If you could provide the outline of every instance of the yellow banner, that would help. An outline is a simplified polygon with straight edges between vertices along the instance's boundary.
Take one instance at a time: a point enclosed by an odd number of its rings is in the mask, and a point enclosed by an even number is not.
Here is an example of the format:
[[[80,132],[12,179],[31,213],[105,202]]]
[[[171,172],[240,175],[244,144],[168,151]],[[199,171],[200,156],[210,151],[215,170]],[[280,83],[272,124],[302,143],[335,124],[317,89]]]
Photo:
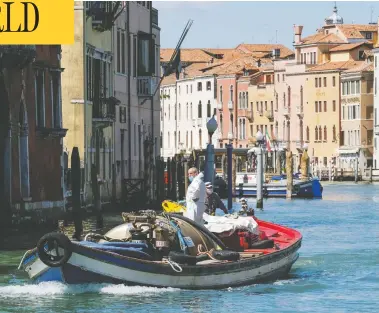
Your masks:
[[[0,44],[74,44],[74,0],[43,0],[21,1],[14,0],[12,1],[0,1]]]

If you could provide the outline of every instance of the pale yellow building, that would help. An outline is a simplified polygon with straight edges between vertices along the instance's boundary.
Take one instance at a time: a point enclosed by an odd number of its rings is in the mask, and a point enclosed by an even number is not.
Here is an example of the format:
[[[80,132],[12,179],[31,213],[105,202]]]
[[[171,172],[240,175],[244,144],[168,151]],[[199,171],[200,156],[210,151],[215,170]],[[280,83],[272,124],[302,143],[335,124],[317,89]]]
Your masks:
[[[111,30],[114,24],[110,22],[113,2],[87,2],[75,1],[75,43],[71,45],[62,45],[62,67],[66,69],[62,77],[62,105],[63,127],[68,129],[67,135],[63,142],[69,169],[72,149],[78,146],[81,161],[82,175],[83,205],[91,205],[93,201],[91,183],[91,168],[92,164],[96,165],[97,174],[102,183],[100,192],[103,202],[109,201],[112,196],[112,187],[113,139],[116,101],[113,97],[113,86],[112,41]]]
[[[372,63],[364,63],[345,71],[341,75],[341,130],[339,154],[337,162],[338,167],[347,170],[354,170],[358,160],[358,167],[362,175],[364,170],[373,165],[373,107],[374,103],[373,88],[373,73],[374,67]]]

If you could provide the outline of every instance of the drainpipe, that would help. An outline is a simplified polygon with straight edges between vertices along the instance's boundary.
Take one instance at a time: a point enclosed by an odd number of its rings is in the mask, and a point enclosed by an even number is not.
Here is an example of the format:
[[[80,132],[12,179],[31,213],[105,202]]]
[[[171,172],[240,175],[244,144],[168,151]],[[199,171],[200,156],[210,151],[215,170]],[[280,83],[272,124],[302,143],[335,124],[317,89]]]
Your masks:
[[[131,142],[131,101],[130,86],[131,64],[131,45],[129,44],[128,46],[129,50],[127,54],[128,58],[128,69],[127,82],[128,104],[128,160],[128,166],[129,178],[131,177],[132,173],[132,164],[131,160],[132,156],[131,151],[132,147]],[[129,9],[129,3],[127,0],[126,5],[126,22],[127,20],[126,29],[127,33],[128,43],[132,42],[130,38],[130,24],[129,20],[130,14]]]
[[[88,114],[87,107],[87,96],[88,98],[87,91],[87,74],[86,69],[87,71],[86,56],[87,56],[86,51],[86,17],[85,2],[83,2],[82,11],[83,9],[83,76],[84,104],[84,148],[83,157],[85,169],[84,172],[85,174],[83,180],[84,180],[83,189],[84,199],[86,199],[87,175],[86,171],[87,165],[87,143],[88,131],[87,126],[88,128],[87,118]]]

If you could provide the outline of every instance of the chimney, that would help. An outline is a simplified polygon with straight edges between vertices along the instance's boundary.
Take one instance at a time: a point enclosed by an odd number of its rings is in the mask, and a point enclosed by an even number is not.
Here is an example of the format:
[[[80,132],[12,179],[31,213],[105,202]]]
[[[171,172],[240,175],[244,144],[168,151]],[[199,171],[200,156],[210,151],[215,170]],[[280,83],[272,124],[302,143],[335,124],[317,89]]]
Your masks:
[[[294,40],[295,44],[300,44],[301,42],[301,38],[303,27],[304,26],[298,25],[294,25]]]

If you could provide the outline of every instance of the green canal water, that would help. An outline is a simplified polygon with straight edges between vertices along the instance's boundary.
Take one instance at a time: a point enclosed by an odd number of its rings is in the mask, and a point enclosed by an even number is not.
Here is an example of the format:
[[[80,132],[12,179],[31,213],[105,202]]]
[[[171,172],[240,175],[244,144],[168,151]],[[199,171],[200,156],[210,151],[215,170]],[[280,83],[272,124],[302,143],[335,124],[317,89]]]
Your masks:
[[[303,234],[303,242],[298,259],[287,278],[276,282],[214,291],[192,291],[169,288],[162,289],[146,287],[130,287],[122,285],[100,285],[96,284],[72,286],[56,283],[31,284],[24,273],[16,269],[25,250],[9,251],[0,251],[0,312],[113,312],[252,312],[375,312],[379,311],[379,185],[347,184],[324,184],[324,200],[301,200],[269,199],[264,201],[264,210],[255,212],[259,218],[298,229]],[[107,216],[105,230],[121,221],[121,216]],[[22,239],[26,246],[33,247],[38,239],[31,236]],[[85,225],[86,231],[94,229],[94,221],[88,220]],[[256,202],[252,198],[251,205]]]

